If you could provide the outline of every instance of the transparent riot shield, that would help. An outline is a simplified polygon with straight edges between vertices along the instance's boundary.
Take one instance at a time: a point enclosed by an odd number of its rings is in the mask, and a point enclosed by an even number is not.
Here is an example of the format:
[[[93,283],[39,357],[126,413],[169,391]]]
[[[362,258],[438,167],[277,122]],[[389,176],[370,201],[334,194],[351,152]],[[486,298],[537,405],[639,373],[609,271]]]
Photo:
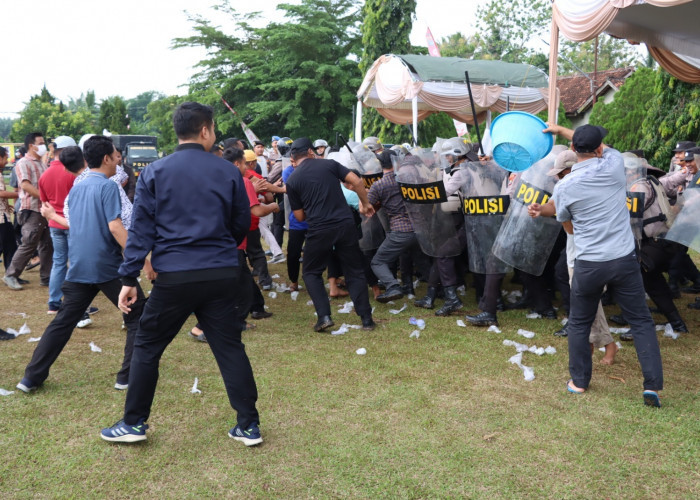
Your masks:
[[[681,244],[694,250],[700,252],[700,189],[686,189],[681,196],[678,197],[679,201],[673,208],[675,209],[681,204],[680,211],[676,216],[671,227],[664,238]]]
[[[645,160],[630,153],[623,153],[623,157],[627,182],[627,206],[629,211],[631,228],[636,241],[640,245],[643,235],[643,216],[645,208],[645,186],[646,180],[647,164]]]
[[[396,157],[392,159],[398,185],[417,238],[423,252],[430,256],[437,257],[451,257],[459,255],[462,251],[457,230],[460,221],[452,214],[442,211],[441,206],[447,199],[442,178],[442,172],[433,152],[416,148],[411,155],[401,159]]]
[[[553,217],[545,217],[531,218],[528,214],[528,206],[534,203],[544,204],[548,201],[558,178],[547,174],[553,166],[557,155],[566,149],[564,146],[555,146],[548,155],[523,172],[515,188],[512,203],[493,245],[493,252],[497,257],[515,268],[536,276],[541,276],[561,228],[561,224]]]
[[[373,183],[382,178],[383,172],[381,165],[375,153],[368,149],[366,145],[359,144],[353,148],[353,156],[359,167],[358,169],[360,173],[366,188],[369,189]]]
[[[375,250],[381,245],[385,238],[385,231],[377,212],[374,216],[368,218],[361,214],[362,221],[361,225],[362,237],[359,241],[360,248],[363,252]]]
[[[495,256],[492,251],[493,244],[506,214],[510,201],[509,195],[501,195],[502,186],[509,173],[493,161],[464,162],[458,174],[462,176],[463,183],[460,189],[462,200],[462,211],[465,223],[469,265],[470,271],[483,274],[506,273],[509,269],[509,265]]]
[[[344,166],[349,169],[354,170],[360,171],[360,168],[351,152],[345,146],[338,151],[329,153],[327,159],[335,160],[336,161]]]

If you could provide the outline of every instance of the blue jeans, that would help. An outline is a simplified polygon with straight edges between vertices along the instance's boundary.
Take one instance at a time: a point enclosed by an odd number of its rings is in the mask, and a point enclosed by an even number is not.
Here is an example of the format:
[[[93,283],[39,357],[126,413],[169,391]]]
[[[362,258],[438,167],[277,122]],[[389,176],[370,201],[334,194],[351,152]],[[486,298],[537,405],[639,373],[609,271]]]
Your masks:
[[[49,229],[53,245],[53,265],[51,271],[49,283],[49,297],[48,304],[50,309],[56,310],[60,307],[63,294],[61,288],[66,277],[68,260],[68,244],[69,230],[50,227]]]

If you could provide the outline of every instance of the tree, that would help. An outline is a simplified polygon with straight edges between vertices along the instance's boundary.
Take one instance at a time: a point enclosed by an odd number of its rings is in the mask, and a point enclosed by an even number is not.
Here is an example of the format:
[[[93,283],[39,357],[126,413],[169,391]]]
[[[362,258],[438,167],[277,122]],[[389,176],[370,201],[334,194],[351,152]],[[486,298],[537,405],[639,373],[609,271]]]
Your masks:
[[[643,67],[636,70],[634,74],[627,79],[622,87],[615,95],[613,101],[607,104],[599,100],[594,107],[589,120],[591,123],[605,127],[609,133],[605,140],[621,151],[640,148],[644,141],[644,134],[641,126],[647,115],[647,106],[654,96],[654,88],[656,73],[651,69]]]
[[[66,109],[61,101],[56,104],[56,100],[44,86],[39,94],[31,97],[29,101],[21,112],[19,117],[13,124],[10,139],[15,142],[23,142],[25,134],[36,131],[42,132],[48,137],[55,137],[61,135],[67,135],[75,138],[79,137],[85,133],[94,132],[91,122],[92,117],[89,111],[83,109],[75,110]]]
[[[652,97],[645,106],[646,117],[641,125],[643,136],[640,146],[645,152],[650,163],[667,170],[675,143],[682,140],[700,141],[700,86],[683,82],[673,77],[659,68],[655,73],[655,79]]]
[[[168,96],[150,102],[147,106],[147,111],[144,117],[145,121],[148,125],[148,133],[159,137],[159,149],[168,154],[173,152],[178,143],[174,130],[172,121],[173,113],[177,106],[188,99],[187,97],[177,96]]]
[[[148,125],[145,118],[147,111],[148,104],[154,101],[165,98],[167,96],[159,92],[151,90],[151,91],[144,92],[135,97],[125,101],[127,112],[130,122],[130,132],[136,134],[147,133],[148,129]]]
[[[465,35],[460,32],[458,32],[442,39],[439,45],[440,52],[443,57],[458,57],[470,59],[472,58],[477,48],[479,41],[475,35]]]
[[[115,96],[104,99],[100,105],[99,126],[101,130],[105,129],[114,134],[124,134],[128,132],[129,128],[129,118],[124,100],[118,96]]]
[[[563,39],[559,51],[558,70],[560,74],[567,74],[578,73],[579,70],[586,73],[593,73],[595,66],[595,39],[584,42],[574,42]],[[638,53],[627,41],[613,38],[604,33],[598,36],[598,69],[608,69],[638,65],[642,62]],[[578,71],[571,63],[572,62],[577,66]]]
[[[190,81],[191,96],[214,106],[217,112],[217,127],[226,136],[242,136],[239,120],[226,109],[214,89],[218,90],[259,137],[284,134],[293,137],[329,137],[333,131],[348,133],[352,127],[352,107],[356,101],[354,93],[362,81],[356,62],[360,49],[359,26],[360,18],[356,0],[302,0],[300,5],[281,4],[277,7],[285,13],[286,22],[272,23],[260,29],[251,26],[257,14],[240,15],[226,0],[215,8],[233,21],[233,34],[225,32],[202,17],[193,17],[195,36],[174,39],[173,47],[204,46],[208,51],[208,57],[197,65],[201,69]]]
[[[0,118],[0,141],[4,138],[9,137],[13,124],[15,120],[6,116],[5,118]]]

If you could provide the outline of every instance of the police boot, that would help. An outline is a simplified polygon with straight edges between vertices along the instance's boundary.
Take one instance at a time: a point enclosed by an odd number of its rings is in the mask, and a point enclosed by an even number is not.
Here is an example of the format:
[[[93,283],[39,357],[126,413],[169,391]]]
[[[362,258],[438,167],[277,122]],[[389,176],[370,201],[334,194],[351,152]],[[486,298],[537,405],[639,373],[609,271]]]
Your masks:
[[[458,288],[454,286],[444,287],[445,297],[445,301],[443,307],[436,311],[435,314],[437,316],[448,316],[454,312],[460,310],[463,306],[463,304],[457,295],[456,288]]]
[[[671,313],[668,313],[666,316],[674,332],[681,333],[689,333],[688,329],[685,323],[681,317],[679,311],[675,311]]]
[[[489,313],[489,312],[484,311],[480,313],[475,315],[467,315],[465,318],[469,323],[475,326],[489,326],[493,325],[498,326],[498,322],[496,314]]]
[[[434,307],[435,298],[437,293],[437,288],[433,287],[428,287],[426,296],[421,299],[414,301],[414,305],[418,307],[429,309],[433,309]]]
[[[401,286],[401,291],[402,291],[404,295],[408,296],[409,295],[415,295],[415,291],[413,285],[413,283],[410,276],[409,276],[407,280],[402,280],[403,282]]]

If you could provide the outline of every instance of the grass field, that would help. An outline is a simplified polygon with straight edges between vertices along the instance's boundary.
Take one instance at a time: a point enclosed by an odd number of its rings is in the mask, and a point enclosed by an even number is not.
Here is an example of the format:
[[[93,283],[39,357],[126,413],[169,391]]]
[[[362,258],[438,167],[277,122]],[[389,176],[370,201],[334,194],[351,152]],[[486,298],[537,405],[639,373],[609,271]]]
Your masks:
[[[502,334],[455,325],[460,316],[441,318],[411,305],[397,316],[387,312],[402,305],[376,305],[377,330],[334,336],[312,332],[315,316],[303,290],[295,303],[286,292],[266,301],[274,317],[256,322],[257,328],[243,334],[257,379],[264,444],[251,450],[226,437],[235,420],[208,345],[194,342],[185,334],[194,324],[193,317],[165,353],[146,443],[114,446],[99,439],[99,430],[121,418],[124,394],[112,389],[122,356],[124,333],[117,310],[101,295],[94,301],[101,309],[90,328],[76,331],[41,390],[29,395],[18,392],[0,399],[0,497],[5,498],[330,498],[697,498],[700,488],[699,315],[684,306],[694,298],[687,295],[677,302],[692,332],[675,340],[660,337],[666,381],[661,410],[642,406],[641,374],[632,343],[624,343],[613,367],[598,363],[603,353],[596,351],[593,381],[589,392],[579,397],[564,391],[568,377],[566,340],[552,336],[560,322],[526,319],[524,310],[500,314]],[[38,272],[34,270],[23,275],[33,283],[19,293],[0,287],[0,327],[19,329],[25,321],[33,332],[0,344],[0,387],[13,391],[36,345],[27,338],[40,336],[51,318],[46,315],[47,290],[38,286]],[[504,339],[558,349],[555,355],[524,354],[523,363],[534,368],[536,380],[526,383],[519,368],[507,362],[516,349],[502,345]],[[420,338],[409,338],[412,314],[428,323]],[[360,324],[357,315],[333,313],[335,322]],[[515,334],[520,327],[537,332],[530,341]],[[474,310],[474,291],[467,289],[467,310]],[[196,376],[202,394],[189,393]],[[277,264],[270,271],[286,276],[285,266]],[[102,348],[102,353],[90,352],[90,341]],[[362,357],[354,352],[363,346],[368,352]],[[334,312],[343,304],[334,300]]]

